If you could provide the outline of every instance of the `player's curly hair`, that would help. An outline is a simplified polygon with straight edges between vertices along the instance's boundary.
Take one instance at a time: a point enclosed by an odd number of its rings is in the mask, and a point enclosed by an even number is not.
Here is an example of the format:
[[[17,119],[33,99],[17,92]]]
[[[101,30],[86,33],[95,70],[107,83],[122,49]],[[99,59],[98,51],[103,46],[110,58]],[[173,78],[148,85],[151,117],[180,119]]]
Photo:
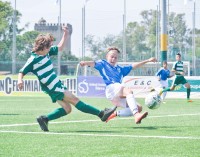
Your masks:
[[[107,53],[111,51],[112,50],[116,50],[119,54],[120,52],[120,50],[116,47],[111,47],[107,48],[107,52],[106,50]]]
[[[50,33],[47,33],[46,36],[49,37],[50,41],[53,41],[51,42],[55,41],[55,40],[54,36]]]
[[[50,38],[46,35],[42,34],[39,34],[35,40],[33,49],[32,50],[33,52],[42,51],[46,48],[50,48],[51,46],[51,42]]]

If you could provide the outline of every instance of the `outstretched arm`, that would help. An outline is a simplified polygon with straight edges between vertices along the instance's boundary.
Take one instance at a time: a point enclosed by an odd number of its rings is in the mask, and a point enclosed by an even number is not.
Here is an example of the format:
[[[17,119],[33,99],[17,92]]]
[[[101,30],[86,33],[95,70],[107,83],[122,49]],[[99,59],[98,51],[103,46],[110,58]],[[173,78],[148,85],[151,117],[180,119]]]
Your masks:
[[[24,74],[23,73],[19,73],[18,76],[18,84],[17,85],[20,90],[23,89],[23,80]]]
[[[95,66],[95,62],[93,61],[81,61],[80,64],[82,66],[87,66],[94,67]]]
[[[142,66],[143,65],[149,62],[156,62],[157,60],[157,59],[153,57],[148,59],[135,64],[132,64],[132,67],[135,69]]]
[[[63,36],[62,36],[61,40],[57,46],[58,46],[58,51],[62,51],[64,47],[64,45],[68,37],[69,33],[69,31],[67,27],[65,26],[63,27],[62,28],[63,32]]]

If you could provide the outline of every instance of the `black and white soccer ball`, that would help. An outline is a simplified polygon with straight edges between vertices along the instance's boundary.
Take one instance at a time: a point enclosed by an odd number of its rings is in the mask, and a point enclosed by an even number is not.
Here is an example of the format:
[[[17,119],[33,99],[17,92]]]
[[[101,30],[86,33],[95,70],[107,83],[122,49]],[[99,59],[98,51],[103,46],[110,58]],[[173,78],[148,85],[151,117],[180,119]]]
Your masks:
[[[155,109],[159,108],[162,101],[160,95],[159,96],[158,92],[154,91],[156,92],[152,92],[147,95],[145,99],[145,105],[150,109]]]

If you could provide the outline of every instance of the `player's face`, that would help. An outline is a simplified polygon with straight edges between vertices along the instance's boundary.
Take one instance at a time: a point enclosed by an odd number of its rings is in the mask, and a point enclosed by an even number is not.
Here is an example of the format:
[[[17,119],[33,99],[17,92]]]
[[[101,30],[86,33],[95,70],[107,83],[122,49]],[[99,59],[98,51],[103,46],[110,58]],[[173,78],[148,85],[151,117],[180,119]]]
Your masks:
[[[117,64],[118,56],[118,52],[116,50],[112,50],[108,52],[106,56],[107,62],[111,64],[113,66],[115,66],[116,62]]]
[[[167,68],[167,64],[165,63],[163,63],[163,68],[167,69],[165,68]]]
[[[180,55],[176,55],[176,60],[179,61],[181,60],[181,56]]]

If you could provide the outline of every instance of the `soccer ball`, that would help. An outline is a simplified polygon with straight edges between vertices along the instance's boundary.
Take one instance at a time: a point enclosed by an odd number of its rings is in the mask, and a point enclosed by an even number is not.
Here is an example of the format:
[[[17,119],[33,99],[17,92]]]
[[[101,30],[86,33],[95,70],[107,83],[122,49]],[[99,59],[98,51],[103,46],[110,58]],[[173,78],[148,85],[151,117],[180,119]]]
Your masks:
[[[161,103],[161,99],[160,95],[156,92],[152,92],[150,93],[149,93],[145,99],[145,105],[150,109],[155,109],[159,108]]]

